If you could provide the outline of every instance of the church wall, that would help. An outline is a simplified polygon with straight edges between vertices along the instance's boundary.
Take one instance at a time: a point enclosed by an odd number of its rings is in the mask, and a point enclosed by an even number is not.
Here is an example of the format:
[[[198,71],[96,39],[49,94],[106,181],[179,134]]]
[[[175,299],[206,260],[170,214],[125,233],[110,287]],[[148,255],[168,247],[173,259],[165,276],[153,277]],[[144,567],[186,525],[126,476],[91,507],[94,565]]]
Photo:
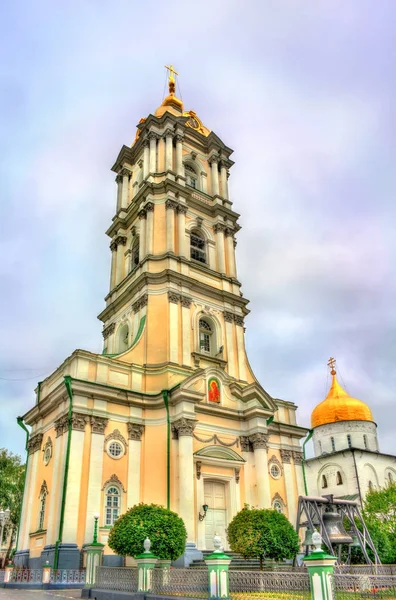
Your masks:
[[[146,326],[146,364],[165,363],[168,359],[168,327],[167,323],[168,319],[163,316],[168,314],[168,297],[164,294],[162,295],[149,295],[148,300],[148,314]],[[146,381],[146,391],[150,391],[149,389],[150,385]]]
[[[355,452],[357,465],[360,476],[360,482],[363,496],[369,491],[369,482],[371,481],[374,488],[378,488],[385,487],[389,480],[389,471],[393,477],[393,480],[396,481],[396,457],[394,457],[377,453],[359,452]]]
[[[351,439],[351,447],[365,449],[364,434],[366,438],[369,450],[377,450],[378,448],[376,425],[374,423],[362,421],[341,421],[339,422],[326,424],[315,428],[313,438],[315,455],[319,456],[323,453],[331,453],[334,451],[331,439],[333,437],[336,451],[348,448],[348,440],[347,436],[350,435]]]
[[[154,212],[154,225],[153,248],[153,254],[161,254],[166,252],[166,218],[165,199],[158,198],[159,202],[156,202]]]
[[[144,435],[144,445],[142,467],[142,485],[143,493],[142,502],[154,503],[166,506],[166,447],[167,433],[166,422],[164,424],[148,427],[147,426]]]

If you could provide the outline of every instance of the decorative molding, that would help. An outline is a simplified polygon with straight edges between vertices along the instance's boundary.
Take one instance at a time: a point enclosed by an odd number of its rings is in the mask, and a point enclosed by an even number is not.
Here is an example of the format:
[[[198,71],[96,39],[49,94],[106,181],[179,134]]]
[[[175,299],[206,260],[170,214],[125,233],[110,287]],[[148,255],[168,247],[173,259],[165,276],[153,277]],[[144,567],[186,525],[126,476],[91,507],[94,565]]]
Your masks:
[[[178,431],[174,424],[172,422],[171,427],[172,439],[174,440],[178,440]]]
[[[115,240],[114,240],[110,243],[110,247],[111,251],[115,251],[117,248],[117,244]]]
[[[130,440],[141,441],[142,435],[145,429],[145,425],[143,424],[129,422],[127,423],[128,431],[128,437]]]
[[[41,446],[43,438],[43,434],[39,433],[31,437],[30,438],[27,445],[28,453],[29,455],[32,454],[41,449]]]
[[[201,217],[197,217],[196,222],[197,220],[197,227],[198,229],[202,228],[203,222],[203,218]]]
[[[214,442],[215,446],[218,442],[219,445],[226,447],[231,447],[235,445],[235,446],[239,448],[239,438],[237,437],[234,441],[230,443],[222,441],[216,434],[210,437],[205,439],[200,437],[195,433],[193,433],[193,437],[198,441],[202,443],[209,443]]]
[[[169,302],[178,304],[180,300],[180,294],[170,291],[168,293],[168,298]]]
[[[137,226],[133,225],[130,230],[133,237],[134,236],[136,235],[136,227]]]
[[[119,485],[124,493],[126,492],[126,491],[122,483],[116,474],[112,474],[110,478],[104,482],[102,489],[103,492],[107,486],[112,484]]]
[[[46,467],[49,463],[52,457],[53,453],[53,445],[51,437],[48,437],[46,442],[42,450],[43,454],[43,460]],[[49,455],[48,453],[49,450]]]
[[[284,507],[287,506],[280,494],[277,491],[272,498],[271,503],[271,505],[273,505],[275,501],[279,501]]]
[[[237,468],[237,466],[234,470],[235,474],[235,478],[236,484],[239,484],[240,478],[240,468]]]
[[[127,442],[125,438],[123,436],[117,428],[113,432],[106,436],[104,440],[104,451],[106,451],[106,446],[107,442],[114,440],[121,442],[124,445],[125,449],[125,453],[126,455]]]
[[[268,471],[270,474],[271,470],[271,466],[275,464],[276,465],[277,465],[280,470],[281,476],[283,473],[283,468],[282,464],[275,455],[272,455],[270,459],[268,461]]]
[[[197,480],[200,480],[201,476],[201,469],[202,463],[201,461],[197,461],[196,464],[196,476]]]
[[[142,308],[146,306],[148,302],[148,294],[145,294],[140,298],[134,303],[133,302],[132,308],[134,312],[135,313],[136,313]]]
[[[180,213],[187,214],[188,210],[188,208],[187,206],[182,204],[178,204],[177,208],[177,212]]]
[[[127,241],[127,237],[125,236],[120,235],[114,240],[117,245],[123,245],[125,246]]]
[[[214,233],[220,232],[224,232],[226,228],[224,224],[220,223],[216,223],[213,227]]]
[[[169,199],[165,202],[166,209],[169,209],[176,210],[178,206],[178,204],[176,201]]]
[[[72,422],[72,429],[75,430],[81,431],[85,431],[86,424],[89,422],[89,417],[86,415],[79,413],[74,412],[73,411],[71,420]]]
[[[179,133],[175,135],[175,139],[177,143],[183,142],[184,138],[184,135],[183,135]]]
[[[167,128],[164,132],[164,134],[163,132],[164,137],[172,137],[173,139],[174,134],[174,130],[170,128]]]
[[[60,437],[64,433],[68,431],[68,415],[66,414],[61,417],[54,422],[54,425],[56,433],[56,437]]]
[[[122,176],[119,174],[117,174],[117,176],[115,178],[116,183],[118,184],[122,183]]]
[[[48,495],[49,491],[48,492],[48,487],[46,481],[47,480],[43,480],[43,482],[41,486],[39,494],[39,498],[41,498],[45,495]]]
[[[216,153],[209,157],[208,163],[211,165],[213,164],[211,163],[219,163],[220,159],[220,156]]]
[[[225,237],[233,237],[234,233],[234,230],[230,228],[226,227],[225,232]]]
[[[147,138],[151,141],[152,140],[158,140],[159,137],[157,133],[153,131],[150,131],[148,134]]]
[[[122,177],[130,177],[132,174],[129,170],[124,167],[123,167],[119,173]]]
[[[178,437],[183,436],[193,436],[193,432],[195,427],[196,427],[197,421],[193,419],[187,419],[183,417],[173,422],[173,425],[177,431]]]
[[[190,308],[192,303],[192,298],[185,296],[181,296],[181,301],[182,307],[186,308]]]
[[[92,433],[100,434],[104,435],[105,429],[109,421],[109,419],[97,416],[91,416],[90,420],[92,431]]]
[[[244,326],[244,318],[242,316],[238,315],[234,315],[234,320],[236,325],[239,326]]]
[[[224,318],[225,322],[232,323],[234,321],[234,317],[233,313],[227,312],[229,311],[224,311]]]
[[[154,204],[153,202],[149,202],[145,204],[144,209],[147,211],[145,212],[150,212],[154,211]]]
[[[115,323],[112,323],[103,329],[102,334],[104,339],[107,339],[110,335],[114,333],[116,325]]]
[[[239,439],[242,452],[253,452],[253,446],[248,436],[240,436]]]
[[[294,463],[297,465],[302,465],[303,461],[303,453],[300,451],[293,451],[293,455]]]
[[[285,449],[280,449],[280,453],[282,462],[285,464],[290,464],[291,462],[292,455],[292,451]]]
[[[259,432],[249,436],[249,439],[253,446],[253,450],[263,449],[267,449],[268,445],[268,437],[266,434],[262,433]]]
[[[142,209],[138,212],[138,217],[141,219],[146,219],[146,211],[144,208]]]

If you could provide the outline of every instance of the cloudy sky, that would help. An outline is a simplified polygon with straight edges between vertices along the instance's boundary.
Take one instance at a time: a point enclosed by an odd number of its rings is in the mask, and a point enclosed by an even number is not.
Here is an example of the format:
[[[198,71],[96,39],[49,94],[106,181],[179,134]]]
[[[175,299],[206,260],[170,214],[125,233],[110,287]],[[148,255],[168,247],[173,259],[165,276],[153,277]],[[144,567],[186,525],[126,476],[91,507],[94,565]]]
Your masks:
[[[396,453],[393,430],[396,419],[395,321],[395,259],[396,137],[395,133],[396,87],[394,72],[396,3],[392,0],[247,0],[155,1],[111,0],[27,1],[5,0],[0,6],[0,273],[1,281],[0,312],[0,445],[22,453],[25,439],[14,418],[31,408],[37,381],[44,378],[76,348],[102,351],[101,324],[95,316],[102,310],[109,279],[109,241],[104,233],[112,218],[115,204],[115,183],[110,168],[121,146],[133,142],[137,120],[153,111],[162,102],[166,64],[173,63],[180,74],[180,88],[186,109],[191,109],[235,151],[230,187],[231,197],[243,228],[238,236],[238,269],[245,296],[251,300],[246,337],[251,363],[261,383],[271,395],[293,401],[299,405],[299,423],[308,427],[311,409],[325,396],[329,380],[326,364],[329,356],[335,356],[348,393],[369,402],[378,425],[382,452]]]

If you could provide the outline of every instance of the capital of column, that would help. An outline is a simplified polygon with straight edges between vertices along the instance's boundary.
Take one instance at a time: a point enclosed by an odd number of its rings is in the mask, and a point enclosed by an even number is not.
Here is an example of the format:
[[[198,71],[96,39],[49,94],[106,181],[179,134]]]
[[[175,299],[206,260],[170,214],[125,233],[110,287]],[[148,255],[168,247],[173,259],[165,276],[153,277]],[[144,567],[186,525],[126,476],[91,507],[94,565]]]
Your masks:
[[[244,326],[244,318],[242,316],[238,315],[234,315],[234,320],[236,325],[239,326]]]
[[[56,433],[56,437],[58,437],[62,435],[68,430],[68,415],[66,414],[59,418],[54,422],[54,425]]]
[[[141,298],[139,298],[136,302],[132,304],[132,308],[135,314],[136,313],[138,312],[140,308],[142,308],[147,305],[148,301],[148,294],[144,294]]]
[[[176,210],[178,206],[178,204],[176,201],[169,199],[165,202],[166,209],[169,209]]]
[[[125,246],[127,241],[127,237],[121,235],[116,237],[114,241],[117,246],[119,245],[123,245]]]
[[[187,419],[183,417],[172,423],[173,427],[176,432],[178,437],[185,436],[192,436],[197,423],[197,421],[192,419]]]
[[[154,211],[154,204],[153,202],[149,202],[145,204],[144,208],[146,212],[150,212]]]
[[[174,130],[170,128],[168,128],[164,131],[163,135],[165,138],[169,137],[173,138],[174,134]]]
[[[43,438],[43,434],[39,433],[31,437],[28,442],[27,446],[28,454],[32,454],[41,449],[41,446]]]
[[[220,159],[219,155],[215,153],[216,154],[212,154],[209,158],[208,163],[209,163],[211,167],[213,163],[217,163],[218,164]]]
[[[145,209],[144,208],[142,209],[138,212],[138,216],[140,220],[146,219],[147,214]]]
[[[233,237],[234,235],[234,230],[230,228],[226,227],[225,230],[225,236],[228,237]]]
[[[179,133],[175,135],[176,144],[177,143],[182,143],[184,139],[184,135],[183,135]]]
[[[121,174],[117,174],[117,176],[115,178],[116,183],[118,184],[122,183],[122,178]]]
[[[293,455],[294,463],[297,465],[302,465],[303,459],[303,454],[300,450],[300,452],[296,451],[293,451]]]
[[[86,424],[89,422],[89,418],[87,415],[75,412],[73,412],[72,415],[72,429],[75,430],[81,431],[85,431]]]
[[[251,442],[250,441],[249,436],[240,436],[239,441],[240,439],[240,444],[242,452],[251,452],[253,451],[253,447]]]
[[[145,429],[145,425],[144,424],[129,422],[128,424],[127,422],[128,434],[128,438],[131,440],[141,441],[142,436]]]
[[[110,243],[110,247],[111,251],[115,251],[117,248],[117,244],[115,239]]]
[[[126,176],[130,177],[132,173],[126,168],[124,166],[119,173],[122,177],[126,177]]]
[[[249,436],[249,440],[252,444],[254,450],[265,449],[267,449],[268,445],[268,437],[266,434],[262,433],[259,432]]]
[[[143,141],[142,146],[143,144],[144,149],[145,148],[149,146],[149,140],[147,136]]]
[[[285,449],[281,449],[280,452],[281,458],[283,463],[286,464],[290,464],[291,462],[292,455],[292,451]]]
[[[183,214],[187,214],[188,208],[187,206],[182,204],[178,204],[177,207],[177,212]]]
[[[183,308],[190,308],[192,303],[192,298],[185,296],[181,296],[181,304]]]
[[[233,313],[227,312],[229,311],[224,311],[224,318],[225,322],[233,323],[232,322],[234,321],[234,317]]]
[[[170,291],[168,293],[168,298],[169,302],[178,304],[179,302],[181,297],[180,294]]]
[[[104,328],[102,332],[103,338],[106,339],[115,331],[115,323],[111,323],[111,324]]]
[[[92,434],[93,433],[104,435],[106,426],[107,426],[109,420],[105,418],[98,416],[91,416],[90,421],[92,430]]]
[[[216,223],[213,228],[213,229],[215,233],[220,232],[224,232],[226,228],[222,223]]]
[[[160,137],[159,136],[156,132],[150,131],[147,136],[148,140],[156,140]]]

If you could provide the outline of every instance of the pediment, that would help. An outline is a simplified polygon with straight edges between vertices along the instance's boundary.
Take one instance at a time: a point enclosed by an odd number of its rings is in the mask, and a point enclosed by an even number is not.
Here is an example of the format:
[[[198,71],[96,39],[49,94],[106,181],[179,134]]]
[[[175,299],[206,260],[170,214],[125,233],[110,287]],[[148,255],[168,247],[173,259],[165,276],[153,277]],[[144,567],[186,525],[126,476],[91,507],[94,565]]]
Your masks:
[[[235,461],[243,463],[246,462],[239,454],[230,448],[228,448],[221,446],[207,446],[194,453],[194,456],[224,460]]]

